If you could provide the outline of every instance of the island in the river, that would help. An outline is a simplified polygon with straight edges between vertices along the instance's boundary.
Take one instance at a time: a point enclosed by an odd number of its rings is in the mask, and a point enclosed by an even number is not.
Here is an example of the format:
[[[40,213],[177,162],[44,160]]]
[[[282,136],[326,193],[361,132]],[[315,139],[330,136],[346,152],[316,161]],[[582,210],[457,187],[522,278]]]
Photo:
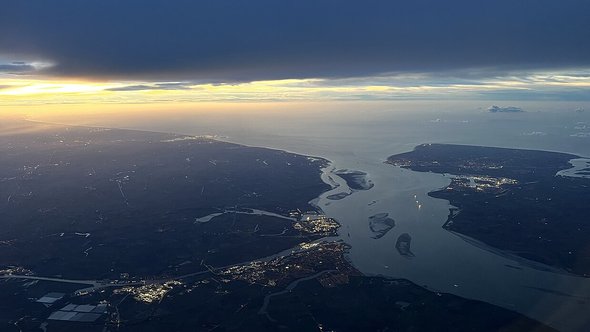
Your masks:
[[[327,196],[327,199],[332,200],[340,200],[345,198],[357,191],[364,191],[369,190],[374,187],[374,183],[368,178],[368,174],[364,172],[356,170],[341,169],[331,172],[338,176],[344,180],[349,190],[341,192]]]
[[[321,169],[329,163],[325,160],[270,149],[256,148],[216,141],[212,138],[125,130],[63,126],[28,122],[1,123],[0,128],[0,331],[311,331],[426,330],[485,331],[554,330],[519,314],[488,304],[430,291],[407,281],[364,276],[346,260],[347,244],[332,239],[340,225],[309,202],[331,187],[320,180]],[[387,232],[395,223],[385,215],[373,217],[376,234]],[[396,246],[411,255],[409,240]],[[361,174],[354,174],[350,180],[362,180]]]
[[[428,194],[433,197],[448,200],[453,207],[444,228],[480,241],[490,246],[527,259],[584,276],[590,276],[590,246],[588,242],[590,231],[588,198],[590,194],[590,179],[579,176],[562,176],[557,173],[573,166],[568,161],[581,157],[572,154],[531,150],[443,144],[424,144],[416,147],[413,151],[388,157],[387,163],[421,172],[432,172],[451,175],[451,183],[446,187]]]

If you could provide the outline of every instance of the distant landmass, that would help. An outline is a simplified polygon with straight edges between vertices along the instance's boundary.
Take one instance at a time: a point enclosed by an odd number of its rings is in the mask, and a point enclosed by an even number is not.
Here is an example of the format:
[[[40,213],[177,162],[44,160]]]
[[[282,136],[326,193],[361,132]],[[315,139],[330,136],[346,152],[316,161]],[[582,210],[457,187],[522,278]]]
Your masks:
[[[521,113],[525,111],[521,108],[512,106],[502,107],[496,105],[492,105],[486,110],[491,113]]]
[[[251,208],[287,215],[289,211],[305,211],[314,209],[308,202],[330,187],[320,179],[320,169],[328,161],[269,149],[256,148],[216,141],[210,138],[114,129],[54,126],[30,123],[29,133],[3,138],[0,144],[0,217],[3,229],[1,240],[7,243],[0,252],[0,262],[6,265],[24,265],[43,275],[59,275],[72,278],[114,278],[123,273],[141,277],[173,272],[175,266],[189,260],[193,263],[182,266],[198,265],[203,258],[210,264],[235,263],[290,248],[309,236],[290,227],[291,221],[267,215],[268,222],[259,222],[252,216],[228,213],[211,223],[195,223],[196,218],[234,208]],[[281,233],[285,227],[291,228],[286,234],[292,238],[266,238],[267,249],[252,253],[250,234]]]
[[[452,180],[450,186],[428,193],[433,197],[449,200],[453,207],[443,228],[471,237],[506,252],[584,276],[590,275],[590,247],[588,241],[590,230],[588,219],[590,208],[587,202],[590,179],[580,176],[561,176],[556,173],[572,167],[569,161],[580,157],[572,154],[542,151],[445,144],[424,144],[416,147],[413,151],[395,155],[388,158],[388,163],[416,171],[450,174]]]

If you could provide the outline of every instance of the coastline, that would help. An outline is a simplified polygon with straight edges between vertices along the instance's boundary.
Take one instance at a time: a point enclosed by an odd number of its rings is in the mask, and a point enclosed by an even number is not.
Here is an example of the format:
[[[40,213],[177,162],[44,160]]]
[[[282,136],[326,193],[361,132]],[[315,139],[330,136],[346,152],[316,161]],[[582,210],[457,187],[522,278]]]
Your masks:
[[[448,200],[424,198],[420,193],[423,187],[426,193],[444,185],[449,180],[430,174],[416,174],[412,171],[391,172],[390,165],[382,165],[383,160],[374,161],[369,165],[358,165],[345,159],[333,159],[326,155],[321,159],[330,160],[329,167],[360,169],[368,172],[375,181],[375,187],[368,191],[360,191],[339,201],[321,200],[330,192],[338,192],[338,187],[344,188],[340,178],[333,175],[332,179],[340,186],[332,188],[333,183],[324,181],[331,189],[312,200],[319,209],[331,217],[333,211],[342,210],[333,216],[341,216],[337,220],[342,226],[338,231],[339,237],[352,246],[351,253],[346,255],[347,259],[367,275],[380,275],[389,279],[394,278],[406,279],[428,288],[459,295],[465,298],[480,299],[486,302],[503,306],[542,320],[547,320],[548,314],[542,310],[531,314],[525,303],[511,304],[511,296],[503,293],[489,294],[485,291],[468,287],[468,279],[464,280],[465,270],[457,267],[453,261],[458,258],[440,251],[430,253],[431,249],[424,247],[422,243],[430,238],[430,226],[426,221],[434,223],[435,234],[441,234],[446,237],[442,242],[460,248],[459,251],[467,251],[470,255],[483,256],[476,260],[468,259],[473,262],[490,259],[487,270],[491,279],[498,270],[494,266],[496,259],[493,255],[481,254],[471,246],[463,246],[452,240],[453,234],[447,235],[437,230],[444,222],[448,213]],[[412,202],[411,194],[418,193],[418,199],[426,204],[421,211],[409,209],[393,218],[400,221],[392,232],[377,242],[363,239],[366,230],[363,219],[376,213],[393,211],[399,214],[401,206]],[[410,230],[415,241],[413,249],[417,257],[411,261],[395,259],[396,253],[390,253],[387,242],[398,233]],[[439,266],[447,266],[453,273],[447,278],[433,278],[418,272],[424,269],[435,269]],[[508,271],[506,289],[513,290],[521,280]],[[349,205],[354,205],[361,209],[368,209],[366,217],[359,211],[346,210]],[[230,138],[222,142],[265,148],[264,145],[237,143]],[[286,149],[280,144],[275,144],[281,148],[269,147],[271,149],[289,152],[293,149]],[[390,176],[395,178],[395,187],[389,187]],[[556,301],[551,301],[546,305],[564,303],[556,297]],[[294,153],[301,155],[309,155],[301,152],[305,147]],[[551,284],[556,281],[550,277],[546,283]],[[434,216],[444,211],[444,216],[440,218]],[[374,253],[373,257],[366,257],[365,253]],[[433,261],[431,257],[436,257],[440,263]],[[543,288],[551,287],[542,282]],[[461,287],[453,287],[457,282]],[[346,233],[350,233],[351,238],[347,237]],[[439,206],[430,208],[432,204]]]

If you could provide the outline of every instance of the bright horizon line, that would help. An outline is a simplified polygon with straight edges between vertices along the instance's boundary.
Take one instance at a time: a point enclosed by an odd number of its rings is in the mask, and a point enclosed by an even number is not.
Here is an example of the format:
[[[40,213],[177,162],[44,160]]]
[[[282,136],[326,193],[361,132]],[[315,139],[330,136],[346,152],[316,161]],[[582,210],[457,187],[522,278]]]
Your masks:
[[[460,78],[437,76],[428,74],[379,76],[335,79],[287,79],[218,84],[183,81],[96,81],[30,77],[14,75],[0,75],[0,107],[27,107],[40,105],[89,104],[139,104],[225,102],[338,101],[354,101],[438,100],[523,100],[590,101],[590,69],[572,71],[520,73],[486,78]]]

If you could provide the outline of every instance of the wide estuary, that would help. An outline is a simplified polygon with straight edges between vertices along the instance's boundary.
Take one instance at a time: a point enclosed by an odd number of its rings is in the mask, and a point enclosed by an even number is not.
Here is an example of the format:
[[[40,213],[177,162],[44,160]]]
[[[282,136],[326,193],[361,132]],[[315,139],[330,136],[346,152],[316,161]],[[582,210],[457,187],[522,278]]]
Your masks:
[[[476,241],[448,231],[442,228],[448,216],[450,206],[447,201],[429,197],[428,192],[444,187],[450,182],[450,178],[439,174],[414,172],[383,163],[388,156],[408,151],[418,144],[431,142],[469,144],[559,151],[573,153],[586,157],[590,156],[590,138],[585,135],[590,129],[590,114],[571,112],[565,115],[548,112],[513,114],[491,114],[481,110],[466,112],[401,112],[372,111],[362,112],[353,110],[339,112],[333,111],[304,116],[300,119],[294,115],[262,114],[246,115],[232,123],[224,122],[222,116],[179,115],[156,121],[127,120],[116,123],[98,123],[88,120],[82,124],[129,128],[197,135],[214,135],[222,140],[248,145],[279,149],[329,159],[332,165],[325,169],[322,178],[334,188],[320,195],[316,203],[326,214],[340,222],[339,237],[351,245],[349,260],[364,274],[408,279],[433,291],[454,294],[495,304],[519,312],[564,331],[590,330],[586,317],[590,309],[590,279],[576,276],[500,252]],[[341,169],[363,171],[374,186],[367,190],[351,189],[343,178],[333,172]],[[394,219],[386,227],[380,226],[378,237],[370,224],[377,217]]]

